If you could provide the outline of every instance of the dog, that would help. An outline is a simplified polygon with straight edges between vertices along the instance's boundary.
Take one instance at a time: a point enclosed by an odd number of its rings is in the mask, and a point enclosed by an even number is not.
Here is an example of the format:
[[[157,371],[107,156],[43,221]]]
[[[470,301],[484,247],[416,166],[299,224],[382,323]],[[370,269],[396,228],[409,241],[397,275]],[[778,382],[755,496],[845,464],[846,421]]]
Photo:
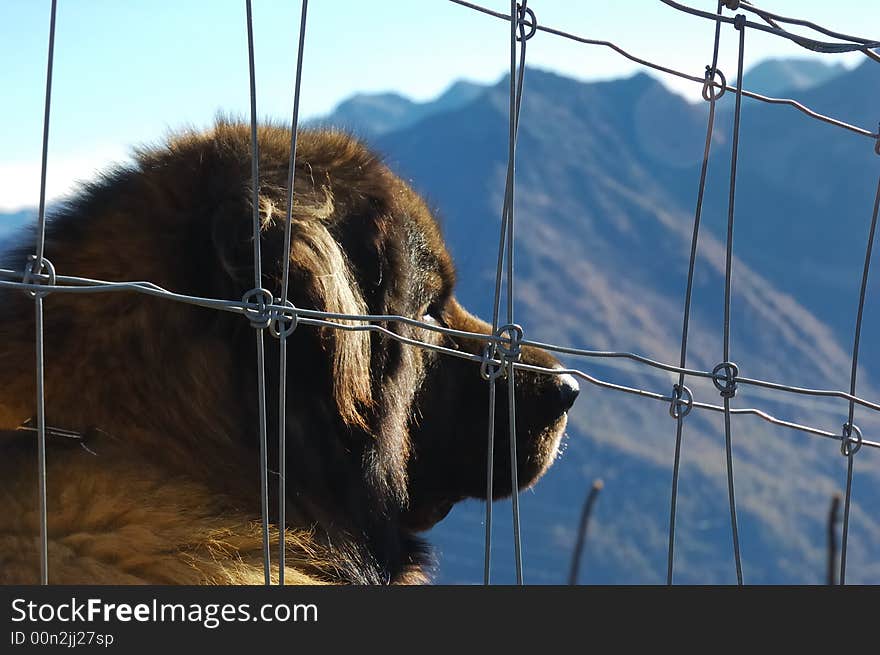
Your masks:
[[[45,397],[47,436],[48,575],[51,584],[250,584],[263,582],[257,377],[254,326],[242,315],[132,292],[54,293],[44,296]],[[430,582],[432,553],[419,534],[439,522],[462,498],[485,498],[488,449],[488,386],[478,363],[410,345],[381,332],[300,325],[287,337],[285,582],[292,584],[410,584]],[[290,130],[269,124],[258,129],[260,243],[263,287],[279,296],[285,258],[289,263],[289,298],[295,307],[348,315],[395,315],[470,333],[489,334],[492,328],[462,307],[454,296],[455,272],[438,224],[424,200],[373,152],[349,134],[332,130],[299,131],[289,251],[285,245]],[[108,171],[52,213],[44,249],[59,274],[111,281],[147,281],[177,294],[237,301],[255,285],[250,126],[222,118],[209,131],[182,131],[156,146],[136,150],[132,164]],[[30,426],[36,413],[34,300],[19,289],[0,289],[0,583],[37,583],[40,569],[36,435]],[[578,388],[572,377],[515,370],[517,472],[520,487],[532,486],[554,461]],[[506,375],[497,380],[493,498],[512,494]],[[278,473],[279,339],[265,336],[269,471]],[[393,335],[480,356],[486,340],[456,336],[396,321],[379,323]],[[24,271],[34,240],[32,234],[0,257],[0,267]],[[544,369],[559,369],[561,364],[546,351],[523,346],[519,361]],[[268,536],[276,553],[279,526],[273,508]],[[277,475],[269,482],[270,508],[277,507]]]

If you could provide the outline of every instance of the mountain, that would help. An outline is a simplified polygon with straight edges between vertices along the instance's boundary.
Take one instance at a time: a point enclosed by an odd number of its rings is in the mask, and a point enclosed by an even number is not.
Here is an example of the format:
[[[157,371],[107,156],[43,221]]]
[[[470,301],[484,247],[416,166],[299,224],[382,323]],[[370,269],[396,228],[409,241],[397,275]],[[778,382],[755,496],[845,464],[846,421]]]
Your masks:
[[[878,160],[872,140],[810,119],[796,111],[751,101],[743,107],[738,188],[740,192],[736,238],[745,246],[737,250],[742,258],[786,292],[798,299],[834,330],[840,342],[850,343],[870,217],[878,180]],[[799,100],[812,109],[876,132],[878,118],[872,108],[880,105],[880,66],[870,61],[798,96]],[[729,172],[730,116],[733,97],[724,97],[726,125],[721,124],[723,142],[715,152],[713,185],[726,185]],[[709,208],[714,213],[727,211],[724,193],[711,194]],[[876,362],[880,353],[874,348],[871,361]]]
[[[813,58],[789,58],[781,59],[771,58],[760,62],[744,73],[744,88],[765,95],[778,97],[797,93],[820,85],[847,71],[846,67],[841,64],[829,64]]]
[[[677,361],[685,279],[707,106],[688,104],[647,76],[588,85],[533,69],[527,72],[517,157],[516,317],[531,338],[566,345],[637,352],[667,362]],[[812,387],[847,387],[852,320],[877,167],[870,142],[809,121],[789,109],[748,104],[744,111],[733,286],[731,350],[744,375]],[[573,413],[567,450],[550,474],[521,500],[527,582],[564,582],[583,496],[594,477],[606,482],[588,540],[583,581],[594,583],[663,583],[675,427],[662,404],[587,386]],[[459,297],[484,315],[489,314],[507,153],[507,81],[503,80],[469,104],[384,135],[375,142],[396,169],[412,180],[438,209],[459,270]],[[738,416],[732,433],[745,580],[756,583],[821,583],[824,574],[825,524],[830,496],[843,485],[845,464],[835,443]],[[719,415],[695,412],[686,420],[677,529],[677,582],[733,583],[722,424]],[[719,121],[696,272],[689,364],[709,371],[721,358],[721,328],[730,125]],[[431,535],[441,548],[440,581],[479,582],[482,568],[482,506],[475,502],[458,507]],[[880,580],[880,518],[868,508],[878,499],[878,475],[871,470],[859,463],[849,553],[849,580]],[[847,406],[742,388],[733,406],[757,406],[789,419],[838,431]],[[669,394],[672,378],[641,367],[570,358],[567,363],[611,381]],[[497,582],[512,581],[509,527],[501,519],[496,534]],[[859,393],[876,399],[877,350],[864,346]],[[857,83],[864,67],[813,90],[842,97],[832,86]],[[691,384],[698,398],[718,403],[718,394],[709,384]],[[865,414],[857,422],[877,428],[877,416]],[[868,309],[865,334],[879,318]],[[876,306],[876,285],[868,298]]]
[[[516,211],[515,318],[530,339],[598,350],[631,351],[666,362],[678,361],[684,291],[708,105],[690,104],[647,75],[587,84],[536,69],[527,69],[517,154]],[[743,375],[808,387],[848,389],[852,333],[867,231],[880,165],[871,140],[809,119],[791,108],[746,101],[743,108],[735,218],[732,290],[731,352]],[[584,496],[596,477],[605,481],[587,537],[581,583],[664,583],[675,425],[665,404],[583,383],[561,458],[535,488],[520,495],[526,583],[565,582]],[[327,118],[364,135],[435,207],[458,268],[458,296],[472,311],[490,316],[507,159],[508,81],[489,86],[465,85],[435,101],[419,104],[397,97],[370,104],[363,95],[339,106],[373,107],[374,112],[336,112]],[[734,416],[732,435],[743,569],[746,583],[822,583],[825,574],[827,517],[832,494],[843,489],[847,469],[838,442],[771,425],[753,416]],[[676,530],[676,583],[734,583],[722,415],[695,409],[685,420]],[[709,371],[721,360],[725,248],[733,95],[727,93],[720,101],[696,267],[687,365]],[[880,583],[880,471],[874,450],[864,447],[856,457],[848,557],[848,582]],[[427,536],[439,549],[438,582],[477,583],[483,579],[483,503],[471,501],[461,504]],[[875,127],[880,99],[880,67],[867,63],[796,94],[806,105],[862,126]],[[732,407],[757,407],[786,419],[838,432],[846,417],[846,402],[740,387]],[[878,399],[880,359],[880,273],[876,256],[865,311],[858,395]],[[601,379],[669,395],[675,377],[625,360],[564,357],[566,363]],[[495,507],[493,582],[513,582],[510,502]],[[868,440],[880,433],[878,413],[856,410],[856,420]],[[688,380],[697,400],[721,403],[713,385]]]
[[[484,91],[484,87],[467,81],[457,81],[436,99],[422,103],[416,102],[395,93],[365,94],[358,94],[340,103],[329,115],[307,122],[312,125],[332,125],[356,131],[364,138],[375,137],[395,130],[405,128],[435,113],[453,110],[469,102]]]

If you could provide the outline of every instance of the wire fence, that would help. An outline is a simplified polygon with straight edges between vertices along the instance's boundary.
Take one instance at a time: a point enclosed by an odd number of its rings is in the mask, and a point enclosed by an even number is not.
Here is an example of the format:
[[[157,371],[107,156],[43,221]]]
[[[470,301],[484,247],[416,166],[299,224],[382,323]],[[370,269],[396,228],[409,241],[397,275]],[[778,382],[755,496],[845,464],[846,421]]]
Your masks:
[[[289,300],[289,263],[285,257],[281,295],[262,287],[259,217],[259,180],[257,132],[257,106],[251,0],[246,0],[252,150],[251,187],[253,211],[255,286],[239,300],[198,297],[176,293],[146,281],[108,281],[58,274],[45,254],[46,180],[57,0],[51,1],[37,237],[34,251],[21,271],[0,268],[0,288],[18,288],[34,298],[36,335],[36,424],[25,428],[37,432],[41,584],[48,584],[48,556],[45,447],[47,433],[66,432],[46,425],[44,391],[43,298],[50,293],[86,294],[132,292],[243,315],[255,329],[258,378],[260,491],[265,584],[270,584],[271,558],[269,538],[265,332],[280,340],[279,461],[279,584],[284,584],[285,485],[286,341],[299,325],[327,327],[340,330],[376,332],[405,344],[472,361],[479,367],[489,389],[487,483],[485,518],[484,583],[490,584],[496,380],[507,377],[511,458],[513,537],[517,583],[523,584],[516,458],[516,403],[513,371],[522,370],[551,375],[572,375],[595,386],[665,403],[676,424],[668,534],[667,583],[673,584],[676,511],[684,422],[693,409],[723,413],[731,532],[737,583],[744,584],[737,520],[731,416],[753,415],[775,425],[838,441],[847,463],[840,550],[839,584],[845,584],[854,455],[864,446],[880,449],[880,442],[866,439],[854,421],[855,405],[880,413],[880,402],[857,396],[857,374],[862,321],[880,203],[880,178],[874,201],[861,278],[852,351],[849,391],[808,388],[743,376],[730,356],[731,301],[738,148],[743,96],[769,104],[789,106],[811,118],[870,139],[880,156],[880,133],[820,113],[792,99],[770,97],[741,89],[746,32],[756,30],[789,40],[818,53],[860,52],[878,63],[880,42],[839,33],[805,20],[778,15],[743,0],[719,0],[714,14],[669,0],[659,0],[670,8],[706,19],[714,25],[714,46],[703,77],[678,71],[631,54],[612,42],[586,38],[541,24],[526,1],[511,0],[508,15],[464,0],[448,0],[458,5],[510,23],[509,123],[507,169],[494,290],[492,334],[469,333],[399,315],[342,314],[295,307]],[[538,31],[585,44],[608,48],[645,67],[703,85],[701,94],[710,107],[695,210],[686,288],[684,293],[680,356],[677,365],[658,361],[637,353],[584,349],[529,340],[514,320],[514,252],[516,156],[517,132],[524,85],[527,43]],[[736,94],[729,176],[724,289],[723,344],[720,363],[710,371],[687,368],[689,324],[698,238],[718,100],[728,91]],[[739,384],[790,394],[837,398],[847,402],[849,417],[839,433],[783,419],[755,407],[731,408]],[[669,394],[612,383],[575,368],[545,368],[518,361],[523,345],[594,360],[618,358],[679,375]],[[284,244],[290,247],[298,113],[309,1],[302,0],[294,91]],[[480,356],[396,334],[381,324],[402,323],[454,337],[476,339],[486,344]],[[722,26],[732,26],[738,35],[737,86],[729,86],[718,64]],[[722,399],[721,405],[698,400],[685,383],[690,378],[711,379]],[[835,40],[826,42],[791,32],[782,25],[800,26]],[[506,322],[501,324],[502,282],[506,274]],[[749,12],[764,22],[749,21],[746,13],[726,16],[724,10]]]

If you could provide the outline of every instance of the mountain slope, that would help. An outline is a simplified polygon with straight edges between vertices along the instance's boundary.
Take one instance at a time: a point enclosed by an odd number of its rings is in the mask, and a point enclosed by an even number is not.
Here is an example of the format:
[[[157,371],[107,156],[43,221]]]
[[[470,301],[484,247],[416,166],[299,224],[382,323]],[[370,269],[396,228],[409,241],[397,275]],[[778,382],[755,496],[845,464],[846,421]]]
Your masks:
[[[677,361],[697,167],[705,125],[705,106],[688,106],[646,75],[602,84],[583,84],[531,69],[527,74],[517,160],[517,318],[531,338],[582,347],[633,351],[665,361]],[[606,478],[587,557],[587,582],[663,582],[674,425],[662,404],[587,387],[573,414],[568,450],[546,479],[523,498],[524,547],[534,583],[564,581],[582,496],[594,476]],[[507,147],[507,89],[504,81],[469,105],[384,136],[377,143],[395,167],[409,177],[439,208],[460,274],[460,296],[485,316],[490,310]],[[844,464],[835,443],[774,427],[752,418],[735,418],[733,434],[741,535],[748,582],[819,582],[823,576],[823,528],[830,493],[841,486]],[[744,375],[809,386],[845,387],[849,365],[848,348],[806,307],[739,258],[734,265],[732,351]],[[687,419],[681,485],[677,580],[684,582],[733,582],[721,417],[695,412]],[[712,232],[722,233],[724,212],[713,203],[700,239],[689,364],[707,370],[720,361],[724,248]],[[481,506],[473,503],[460,509],[433,532],[449,560],[441,560],[442,581],[480,580]],[[867,509],[877,497],[877,475],[861,471],[850,549],[851,579],[878,579],[878,518]],[[837,430],[846,405],[813,402],[787,403],[783,396],[742,389],[733,406],[757,405],[790,418]],[[618,382],[669,394],[673,380],[666,374],[594,360],[571,361],[584,371]],[[510,581],[510,550],[504,527],[498,526],[499,581]],[[699,399],[720,402],[711,385],[692,384]],[[869,373],[862,372],[860,393],[876,397]],[[772,208],[763,207],[762,221],[779,221]],[[724,198],[715,179],[713,193]],[[737,232],[737,243],[751,243]]]
[[[464,80],[454,83],[436,99],[426,102],[415,102],[396,93],[364,94],[357,94],[339,104],[326,116],[309,121],[309,125],[323,125],[327,124],[353,130],[365,138],[371,138],[412,125],[428,116],[445,111],[453,110],[468,103],[484,91],[484,87]]]
[[[791,109],[750,102],[743,106],[738,189],[736,237],[739,256],[785,291],[795,296],[823,321],[829,324],[843,343],[851,341],[869,222],[880,171],[872,140],[808,118]],[[810,108],[869,129],[876,129],[877,116],[873,108],[880,106],[880,65],[868,62],[798,96]],[[710,215],[726,214],[726,189],[730,155],[730,113],[733,97],[723,97],[725,116],[720,125],[721,136],[713,158],[708,211]],[[867,360],[880,365],[880,351],[872,349]]]
[[[744,88],[764,95],[775,96],[783,96],[798,93],[825,83],[837,76],[846,72],[846,68],[841,64],[831,65],[814,58],[789,58],[781,59],[771,58],[760,62],[744,73]]]

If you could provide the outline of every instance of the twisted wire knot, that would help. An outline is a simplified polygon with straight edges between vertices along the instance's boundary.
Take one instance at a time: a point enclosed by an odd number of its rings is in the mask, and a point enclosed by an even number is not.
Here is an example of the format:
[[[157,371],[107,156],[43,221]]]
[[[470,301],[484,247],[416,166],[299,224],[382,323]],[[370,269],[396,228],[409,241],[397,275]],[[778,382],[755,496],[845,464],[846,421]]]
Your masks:
[[[714,367],[712,372],[713,378],[713,383],[720,393],[723,398],[731,398],[735,396],[737,390],[737,386],[735,378],[738,376],[738,366],[732,362],[723,362]]]
[[[532,9],[527,7],[527,0],[517,4],[517,9],[518,17],[517,19],[519,35],[515,39],[520,42],[529,40],[535,34],[537,27],[536,17]],[[528,22],[525,22],[526,17],[528,17]],[[526,27],[530,30],[526,33]]]
[[[673,389],[672,396],[669,408],[669,414],[674,419],[684,418],[690,413],[693,407],[693,395],[690,389],[684,385],[674,384]]]
[[[273,317],[273,312],[269,309],[273,302],[273,295],[267,289],[261,288],[255,288],[246,292],[242,297],[242,301],[245,305],[244,310],[245,315],[255,329],[263,329],[269,327]]]
[[[860,429],[857,425],[850,423],[843,424],[843,434],[841,440],[841,454],[847,457],[851,457],[861,448],[863,441],[862,433]]]
[[[747,18],[745,14],[737,14],[734,19],[734,26],[736,30],[743,30],[745,26]],[[741,81],[738,81],[738,84],[741,84]],[[737,9],[739,3],[737,1]]]
[[[279,298],[274,304],[281,305],[291,311],[285,311],[278,309],[271,309],[270,316],[269,330],[272,335],[278,338],[285,338],[291,335],[296,329],[298,325],[298,316],[297,309],[291,301],[287,300],[281,301]]]
[[[482,358],[480,370],[481,377],[485,380],[489,381],[497,379],[502,376],[505,372],[503,365],[496,360],[497,354],[497,347],[494,341],[486,344],[482,354]]]
[[[739,9],[740,4],[740,0],[724,0],[723,5],[728,9],[732,11]]]
[[[40,259],[35,255],[30,255],[24,269],[24,274],[22,280],[23,284],[38,285],[44,284],[42,278],[44,274],[48,276],[48,285],[53,287],[56,283],[56,274],[55,269],[51,262],[44,257]],[[31,298],[44,297],[50,292],[47,291],[27,290],[26,292]]]
[[[481,366],[481,376],[487,381],[497,379],[503,375],[507,376],[512,363],[519,360],[521,356],[521,343],[523,339],[523,330],[521,326],[516,324],[508,324],[498,327],[493,335],[496,339],[486,345],[483,352]]]
[[[705,81],[702,90],[702,97],[707,101],[717,100],[722,97],[726,90],[726,79],[722,71],[717,68],[707,65],[704,77]],[[720,79],[720,89],[716,93],[715,78],[716,74]]]
[[[522,326],[515,324],[507,324],[498,328],[493,335],[501,341],[496,341],[497,347],[505,359],[512,361],[518,361],[521,355],[521,344],[524,335]]]

